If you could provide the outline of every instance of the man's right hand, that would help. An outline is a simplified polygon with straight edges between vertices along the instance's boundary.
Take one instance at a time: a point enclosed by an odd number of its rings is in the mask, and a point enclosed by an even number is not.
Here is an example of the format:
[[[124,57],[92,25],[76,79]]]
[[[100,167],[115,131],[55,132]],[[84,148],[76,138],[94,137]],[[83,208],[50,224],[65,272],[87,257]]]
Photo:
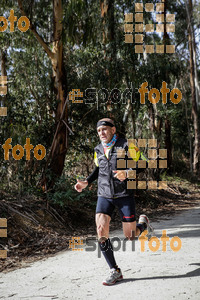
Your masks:
[[[75,186],[74,185],[75,189],[79,192],[82,192],[83,189],[87,187],[88,183],[87,181],[82,181],[78,179],[77,178],[77,182]]]

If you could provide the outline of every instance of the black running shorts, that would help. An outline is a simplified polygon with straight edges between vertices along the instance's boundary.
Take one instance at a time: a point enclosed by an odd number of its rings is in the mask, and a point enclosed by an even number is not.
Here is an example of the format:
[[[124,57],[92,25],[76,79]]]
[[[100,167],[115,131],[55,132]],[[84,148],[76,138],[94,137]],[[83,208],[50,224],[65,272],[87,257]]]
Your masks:
[[[99,196],[97,202],[96,213],[103,213],[108,215],[111,217],[115,207],[119,207],[118,208],[122,222],[133,222],[136,220],[135,211],[135,204],[134,197],[122,197],[113,199],[109,198],[106,198]]]

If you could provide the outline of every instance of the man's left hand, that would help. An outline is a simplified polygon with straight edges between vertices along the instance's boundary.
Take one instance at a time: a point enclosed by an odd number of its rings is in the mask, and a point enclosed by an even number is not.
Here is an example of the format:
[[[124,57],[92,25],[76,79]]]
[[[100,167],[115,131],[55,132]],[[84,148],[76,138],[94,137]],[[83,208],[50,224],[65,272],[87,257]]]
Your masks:
[[[113,176],[115,177],[121,181],[123,181],[127,178],[126,173],[126,171],[124,170],[113,170],[113,173],[117,173]]]

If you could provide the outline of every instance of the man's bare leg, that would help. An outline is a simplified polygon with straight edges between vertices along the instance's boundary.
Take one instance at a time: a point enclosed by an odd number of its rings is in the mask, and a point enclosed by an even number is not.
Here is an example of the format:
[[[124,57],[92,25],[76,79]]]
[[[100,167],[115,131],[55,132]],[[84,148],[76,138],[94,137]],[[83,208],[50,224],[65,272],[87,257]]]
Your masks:
[[[139,223],[137,224],[136,225],[136,221],[132,222],[122,222],[123,226],[123,230],[125,237],[126,237],[131,240],[132,239],[133,239],[135,235],[135,237],[140,235],[143,231],[147,229],[148,230],[148,234],[147,235],[149,239],[153,234],[153,227],[149,224],[149,220],[147,216],[145,215],[141,215],[139,219]]]
[[[98,237],[98,239],[104,238],[108,239],[109,237],[109,226],[111,218],[110,216],[102,213],[97,213],[96,216],[96,225]]]
[[[141,232],[139,228],[136,227],[136,221],[132,222],[122,222],[123,226],[123,232],[125,236],[126,237],[131,240],[133,239],[131,238],[133,238],[140,235]]]
[[[111,285],[118,281],[122,280],[123,278],[121,271],[118,267],[115,260],[113,250],[112,244],[109,238],[109,228],[110,220],[111,220],[110,216],[102,213],[97,213],[96,215],[97,235],[98,233],[99,245],[101,250],[111,270],[111,272],[108,278],[104,281],[103,282],[104,285]]]

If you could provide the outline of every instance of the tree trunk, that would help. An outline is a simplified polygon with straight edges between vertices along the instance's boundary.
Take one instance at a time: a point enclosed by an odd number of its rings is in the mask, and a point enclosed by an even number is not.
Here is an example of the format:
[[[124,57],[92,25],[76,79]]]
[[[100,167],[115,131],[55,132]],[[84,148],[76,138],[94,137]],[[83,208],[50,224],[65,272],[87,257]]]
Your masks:
[[[199,157],[199,136],[198,119],[198,115],[196,98],[195,79],[195,73],[194,56],[195,42],[195,38],[193,32],[192,15],[193,13],[192,0],[188,0],[188,5],[186,2],[187,19],[188,23],[188,39],[189,43],[190,61],[190,81],[192,101],[192,114],[194,130],[194,141],[193,162],[193,171],[195,174],[197,173]]]
[[[136,123],[135,112],[133,108],[133,104],[132,106],[131,113],[131,117],[132,131],[132,136],[130,136],[134,139],[135,138],[136,130]]]
[[[44,42],[43,38],[37,32],[34,25],[30,19],[30,29],[47,54],[51,61],[53,72],[54,89],[58,103],[56,113],[56,131],[51,148],[50,154],[48,158],[46,167],[50,168],[54,175],[59,176],[61,175],[64,167],[64,163],[68,144],[67,145],[68,137],[67,113],[66,108],[65,101],[67,94],[66,79],[63,60],[62,28],[62,19],[63,15],[62,4],[62,0],[53,0],[53,49],[51,50],[48,45]],[[23,5],[21,0],[18,0],[18,4],[21,11],[23,15],[26,15],[23,9]],[[46,176],[41,184],[43,184],[48,186],[53,184],[54,180],[51,180],[51,182],[47,183]]]
[[[171,123],[168,117],[166,117],[165,122],[165,146],[167,150],[167,162],[168,168],[170,168],[172,163],[172,155],[171,148],[172,150],[171,137]]]
[[[162,132],[163,120],[161,115],[157,108],[157,104],[152,104],[153,112],[153,128],[158,144],[158,148],[160,148],[161,142],[161,136]]]
[[[148,109],[149,113],[149,126],[151,134],[151,138],[154,139],[155,139],[155,131],[154,133],[155,127],[155,122],[154,113],[152,105],[151,106],[150,105]]]
[[[168,115],[167,110],[165,110],[166,114],[165,115],[165,146],[167,150],[167,164],[168,168],[171,168],[172,160],[172,152],[171,133],[171,123]],[[171,44],[169,36],[166,29],[166,16],[167,12],[168,2],[169,1],[165,0],[164,5],[164,29],[163,42],[166,52],[166,45],[170,45]],[[167,82],[168,86],[170,83],[170,78],[168,70],[166,68],[166,71],[164,73],[163,81]],[[168,54],[165,54],[165,60],[167,60],[166,64],[167,62],[168,64]]]
[[[1,76],[7,76],[6,64],[7,62],[7,50],[3,50],[3,48],[0,53],[1,65]],[[8,126],[7,130],[3,125],[5,121],[4,118],[3,119],[0,115],[0,126],[1,124],[0,129],[1,142],[4,140],[5,136],[9,137],[10,135],[10,126]],[[12,169],[10,164],[8,164],[7,171],[7,181],[9,187],[10,185],[10,180],[13,174]],[[0,107],[7,107],[7,95],[2,95],[0,98]],[[1,85],[6,85],[7,87],[7,84],[3,84]],[[8,92],[8,86],[7,88],[7,94]],[[0,175],[0,180],[4,181],[2,180]],[[8,82],[8,77],[7,80]]]
[[[111,90],[113,83],[114,80],[115,82],[116,74],[114,76],[115,68],[114,68],[116,61],[116,41],[115,36],[114,15],[114,4],[115,0],[100,0],[101,17],[102,23],[102,43],[104,47],[104,58],[107,63],[106,64],[107,66],[105,70],[105,75],[107,76],[108,80],[107,79],[108,85],[108,89]],[[109,98],[107,102],[106,108],[109,113],[110,117],[112,117],[112,99]]]
[[[170,40],[169,36],[167,32],[166,25],[167,25],[166,20],[167,8],[167,4],[168,6],[167,0],[165,0],[164,5],[164,28],[163,41],[164,47],[166,50],[166,45],[169,45],[170,44]]]
[[[66,92],[64,84],[65,78],[64,79],[63,64],[64,66],[63,59],[63,55],[62,32],[62,0],[53,0],[53,13],[54,19],[53,23],[54,31],[53,51],[54,55],[51,59],[53,71],[54,87],[56,94],[56,96],[58,103],[56,114],[56,121],[58,122],[60,121],[63,110],[66,97]],[[68,140],[67,135],[67,129],[64,123],[60,123],[59,129],[55,138],[54,143],[52,150],[50,168],[53,172],[55,174],[59,176],[61,175],[64,167],[64,163],[67,149],[67,144]],[[64,115],[64,119],[67,120],[67,113],[65,109]]]
[[[7,76],[6,66],[7,56],[7,51],[5,50],[1,50],[1,76]],[[4,106],[4,107],[6,106],[6,102],[7,96],[5,95],[1,95],[1,97],[0,106]],[[2,84],[3,86],[7,86],[7,84]]]
[[[3,48],[0,52],[1,66],[1,76],[7,76],[6,66],[7,58],[7,50],[3,50]],[[5,117],[2,117],[0,114],[0,134],[1,138],[4,138],[5,136],[9,136],[10,128],[10,126],[8,126],[7,130],[3,125],[5,121]],[[7,108],[7,95],[1,95],[0,98],[0,107],[8,109]],[[7,86],[7,94],[8,92],[8,87],[7,83],[3,82],[1,82],[1,86]],[[7,80],[8,82],[8,77]]]
[[[189,140],[190,157],[190,171],[192,174],[193,166],[192,164],[193,160],[193,153],[192,142],[192,138],[190,129],[190,125],[188,121],[188,109],[186,101],[187,97],[186,99],[186,90],[184,85],[183,82],[182,77],[180,81],[181,85],[181,88],[183,92],[183,101],[182,103],[185,109],[185,115],[187,127],[188,134]]]

